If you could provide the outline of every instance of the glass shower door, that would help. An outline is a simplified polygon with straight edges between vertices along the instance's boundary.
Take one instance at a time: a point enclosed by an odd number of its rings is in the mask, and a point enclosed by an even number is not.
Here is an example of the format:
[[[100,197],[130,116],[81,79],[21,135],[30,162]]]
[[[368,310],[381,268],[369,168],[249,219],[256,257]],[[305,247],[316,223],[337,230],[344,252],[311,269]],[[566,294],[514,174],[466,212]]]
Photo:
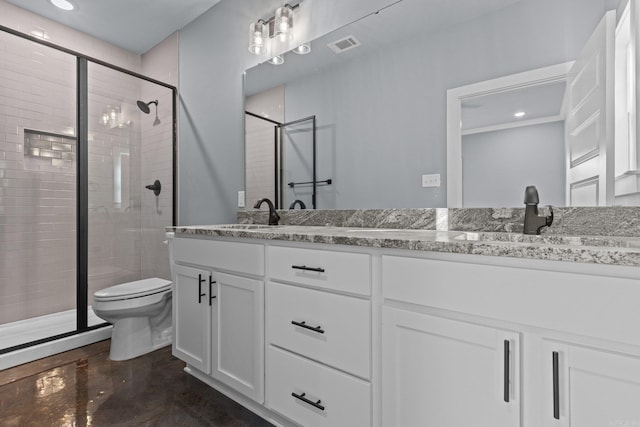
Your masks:
[[[0,350],[74,331],[76,327],[76,166],[76,57],[0,31],[0,156]]]
[[[88,63],[88,70],[88,255],[88,299],[91,306],[94,293],[102,288],[151,277],[170,279],[168,250],[164,243],[164,227],[172,225],[173,217],[173,91],[167,88],[98,64]],[[89,306],[88,316],[89,326],[103,321],[94,316]],[[146,187],[153,187],[158,180],[158,194]]]

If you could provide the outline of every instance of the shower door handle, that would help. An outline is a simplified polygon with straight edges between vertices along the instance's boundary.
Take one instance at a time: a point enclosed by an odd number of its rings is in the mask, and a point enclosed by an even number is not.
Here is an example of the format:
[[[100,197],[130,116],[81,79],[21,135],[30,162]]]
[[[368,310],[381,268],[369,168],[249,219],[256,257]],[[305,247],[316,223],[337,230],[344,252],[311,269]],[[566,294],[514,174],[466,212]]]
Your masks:
[[[158,196],[160,194],[161,190],[161,185],[160,181],[156,179],[153,184],[149,185],[146,185],[145,188],[150,190],[153,191],[154,195]]]

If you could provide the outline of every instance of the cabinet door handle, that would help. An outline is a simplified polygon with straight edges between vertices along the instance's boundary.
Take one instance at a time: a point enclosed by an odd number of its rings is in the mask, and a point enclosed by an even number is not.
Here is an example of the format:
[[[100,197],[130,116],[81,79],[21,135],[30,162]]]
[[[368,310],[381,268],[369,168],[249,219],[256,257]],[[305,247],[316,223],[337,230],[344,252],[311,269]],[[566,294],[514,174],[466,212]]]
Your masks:
[[[553,417],[558,420],[560,419],[559,388],[559,355],[557,351],[552,352],[553,382]]]
[[[210,307],[212,304],[212,300],[216,298],[216,296],[214,295],[212,295],[212,285],[218,282],[214,281],[212,276],[210,274],[209,279],[209,303]]]
[[[202,301],[202,297],[206,295],[202,291],[202,284],[203,284],[205,280],[200,273],[199,275],[198,273],[198,278],[199,282],[198,289],[199,296],[198,297],[198,303],[200,304]]]
[[[315,327],[308,325],[307,325],[305,321],[300,322],[294,321],[290,321],[293,325],[301,327],[317,333],[324,334],[325,331],[324,331],[320,325]]]
[[[317,402],[314,402],[310,400],[305,397],[306,393],[303,392],[302,394],[297,394],[294,392],[292,392],[291,395],[296,398],[310,405],[323,411],[325,410],[325,406],[321,405],[321,400],[317,400]]]
[[[301,266],[297,265],[292,265],[292,269],[295,269],[307,271],[319,272],[324,273],[325,271],[325,269],[321,268],[309,267],[302,265]]]
[[[504,340],[504,383],[503,396],[504,402],[509,402],[510,394],[510,340]]]

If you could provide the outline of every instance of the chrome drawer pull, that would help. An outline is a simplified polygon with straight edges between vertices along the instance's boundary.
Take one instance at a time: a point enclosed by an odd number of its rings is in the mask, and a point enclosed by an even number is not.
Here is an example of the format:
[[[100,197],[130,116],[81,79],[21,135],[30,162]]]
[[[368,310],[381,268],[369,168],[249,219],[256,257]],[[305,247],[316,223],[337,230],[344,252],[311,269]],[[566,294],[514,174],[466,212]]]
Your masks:
[[[320,268],[309,267],[302,265],[303,266],[292,265],[292,269],[295,269],[307,271],[319,272],[324,273],[326,269]]]
[[[317,326],[315,327],[308,325],[307,325],[305,321],[300,322],[294,321],[290,321],[293,325],[301,327],[321,334],[324,334],[324,329],[323,331],[321,326]]]
[[[318,400],[317,402],[314,402],[306,398],[305,397],[306,393],[303,393],[299,395],[292,391],[291,395],[296,398],[306,403],[323,411],[326,410],[324,406],[320,404],[322,400]]]

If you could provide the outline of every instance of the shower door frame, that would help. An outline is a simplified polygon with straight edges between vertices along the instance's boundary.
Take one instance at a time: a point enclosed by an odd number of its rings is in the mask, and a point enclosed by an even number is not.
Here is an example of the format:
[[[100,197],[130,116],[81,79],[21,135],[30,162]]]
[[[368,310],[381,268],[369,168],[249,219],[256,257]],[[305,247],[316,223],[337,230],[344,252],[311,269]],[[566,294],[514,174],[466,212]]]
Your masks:
[[[0,348],[0,354],[5,354],[18,350],[72,336],[108,326],[107,322],[96,325],[88,326],[88,212],[88,97],[88,64],[93,63],[166,88],[172,91],[172,177],[173,181],[171,225],[176,226],[178,176],[177,171],[177,103],[178,91],[175,86],[61,46],[2,25],[0,27],[1,31],[68,54],[76,58],[76,136],[77,144],[76,197],[77,244],[76,267],[76,330],[6,348]]]

